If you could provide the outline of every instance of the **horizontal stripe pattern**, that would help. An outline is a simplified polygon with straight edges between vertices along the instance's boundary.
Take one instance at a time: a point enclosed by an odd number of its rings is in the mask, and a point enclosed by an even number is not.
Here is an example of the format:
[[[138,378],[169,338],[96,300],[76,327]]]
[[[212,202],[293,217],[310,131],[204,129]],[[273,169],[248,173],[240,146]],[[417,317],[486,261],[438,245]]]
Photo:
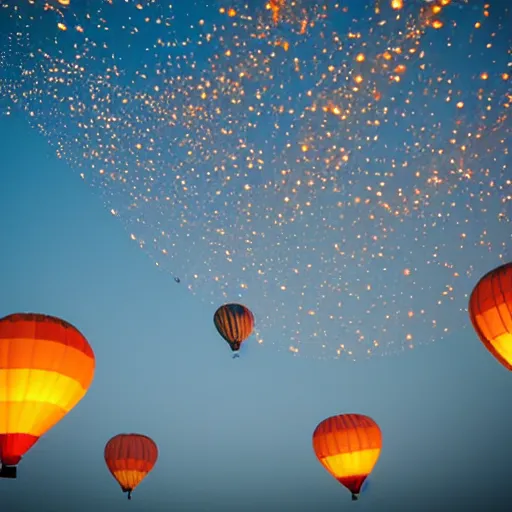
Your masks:
[[[234,350],[238,350],[240,346],[251,334],[254,327],[254,317],[251,311],[246,307],[240,304],[225,304],[217,309],[214,315],[214,323],[219,333],[230,345]]]
[[[41,436],[65,416],[85,395],[93,379],[95,367],[94,354],[87,341],[79,331],[70,324],[54,317],[29,313],[9,315],[0,320],[0,460],[7,464],[7,460],[19,460],[36,441]]]
[[[109,470],[124,491],[132,491],[142,481],[153,468],[158,458],[158,450],[157,446],[153,440],[147,436],[139,434],[118,434],[108,441],[105,447],[104,453],[105,461]]]
[[[481,278],[475,287],[470,297],[468,311],[473,326],[478,336],[484,345],[506,369],[512,370],[512,263],[508,263],[491,271]]]
[[[54,341],[76,349],[84,353],[94,359],[94,354],[92,349],[88,342],[78,329],[71,324],[61,319],[52,316],[33,313],[17,313],[0,318],[0,344],[3,339],[29,338],[36,339],[42,339]]]
[[[83,352],[79,350],[51,340],[23,338],[0,339],[0,370],[29,369],[43,370],[60,374],[77,381],[84,390],[88,389],[94,376],[95,360]]]
[[[313,449],[318,459],[331,475],[348,488],[353,493],[357,495],[364,480],[372,471],[379,457],[382,446],[382,435],[379,427],[371,418],[358,414],[346,414],[327,418],[318,425],[313,434]]]

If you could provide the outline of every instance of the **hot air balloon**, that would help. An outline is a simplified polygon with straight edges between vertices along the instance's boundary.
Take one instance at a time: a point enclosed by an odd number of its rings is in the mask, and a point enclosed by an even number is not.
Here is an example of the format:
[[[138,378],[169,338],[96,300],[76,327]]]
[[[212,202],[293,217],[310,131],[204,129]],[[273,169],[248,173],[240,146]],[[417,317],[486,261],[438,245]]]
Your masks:
[[[109,470],[121,487],[122,491],[128,493],[128,499],[131,500],[131,493],[149,473],[153,469],[158,457],[158,448],[154,441],[150,438],[144,435],[132,433],[130,434],[119,434],[110,439],[106,444],[104,452],[105,461]]]
[[[369,417],[358,414],[343,414],[325,419],[317,426],[313,434],[313,449],[320,462],[334,478],[352,492],[352,500],[357,500],[363,484],[373,469],[379,457],[382,445],[382,436],[379,426]]]
[[[508,370],[512,370],[512,262],[503,265],[489,272],[481,278],[473,290],[469,302],[469,315],[473,326],[483,344],[496,359]]]
[[[214,316],[214,323],[219,333],[229,345],[231,349],[235,353],[233,357],[237,357],[241,345],[252,333],[254,326],[254,317],[251,311],[243,305],[231,303],[232,304],[226,304],[218,308]]]
[[[16,478],[17,466],[24,455],[38,440],[44,434],[64,417],[85,395],[93,379],[95,367],[95,359],[93,351],[86,339],[75,327],[61,319],[46,315],[29,313],[19,313],[0,318],[0,460],[2,464],[0,478]]]

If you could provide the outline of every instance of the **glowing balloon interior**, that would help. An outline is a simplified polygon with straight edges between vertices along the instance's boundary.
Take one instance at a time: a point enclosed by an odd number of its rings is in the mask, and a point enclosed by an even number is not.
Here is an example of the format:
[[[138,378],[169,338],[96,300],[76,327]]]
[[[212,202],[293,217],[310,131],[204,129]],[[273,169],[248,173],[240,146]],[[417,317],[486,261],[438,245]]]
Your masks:
[[[483,344],[500,363],[508,370],[512,370],[512,263],[508,263],[489,272],[481,278],[472,292],[469,303],[469,315],[474,328]]]
[[[353,500],[357,500],[366,479],[372,471],[379,457],[382,446],[382,436],[379,426],[369,417],[358,414],[343,414],[325,419],[318,425],[313,434],[313,449],[318,459],[328,472],[351,492]]]
[[[0,459],[2,463],[1,477],[16,478],[16,467],[22,458],[39,439],[43,435],[66,415],[85,395],[93,379],[95,367],[95,359],[93,351],[86,339],[74,326],[60,319],[42,314],[22,313],[10,315],[0,319],[0,382],[4,384],[0,385]]]

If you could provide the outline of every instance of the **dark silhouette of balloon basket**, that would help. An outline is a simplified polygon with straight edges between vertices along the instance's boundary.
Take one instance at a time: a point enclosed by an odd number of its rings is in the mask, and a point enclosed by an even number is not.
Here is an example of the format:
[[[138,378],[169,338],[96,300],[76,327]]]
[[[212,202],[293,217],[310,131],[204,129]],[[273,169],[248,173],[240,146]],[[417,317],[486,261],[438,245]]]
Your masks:
[[[0,478],[12,479],[16,479],[17,477],[17,466],[13,466],[1,465],[0,470]]]

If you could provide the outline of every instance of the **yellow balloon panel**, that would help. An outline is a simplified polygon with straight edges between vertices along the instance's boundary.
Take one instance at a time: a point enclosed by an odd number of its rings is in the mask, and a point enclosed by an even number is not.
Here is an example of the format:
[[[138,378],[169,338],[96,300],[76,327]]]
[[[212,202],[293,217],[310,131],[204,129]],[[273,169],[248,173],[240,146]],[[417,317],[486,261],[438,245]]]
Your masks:
[[[0,434],[26,434],[37,437],[40,437],[62,419],[68,412],[56,405],[43,402],[0,402]]]
[[[125,489],[135,489],[138,485],[146,476],[148,472],[144,472],[135,470],[120,470],[114,472],[114,476],[121,486]]]
[[[320,461],[329,472],[336,478],[342,478],[356,476],[365,476],[370,474],[379,457],[380,449],[372,449],[368,450],[356,451],[348,453],[343,453],[322,458]]]
[[[489,342],[497,353],[505,360],[512,363],[512,333],[505,333],[498,336],[493,339],[490,339]]]
[[[0,389],[0,433],[24,433],[40,436],[63,417],[68,412],[82,399],[87,391],[76,380],[56,372],[31,369],[0,369],[0,383],[5,383]]]
[[[512,331],[512,320],[510,320],[510,314],[507,303],[502,303],[475,315],[475,319],[482,333],[486,339],[491,340],[505,333]]]

